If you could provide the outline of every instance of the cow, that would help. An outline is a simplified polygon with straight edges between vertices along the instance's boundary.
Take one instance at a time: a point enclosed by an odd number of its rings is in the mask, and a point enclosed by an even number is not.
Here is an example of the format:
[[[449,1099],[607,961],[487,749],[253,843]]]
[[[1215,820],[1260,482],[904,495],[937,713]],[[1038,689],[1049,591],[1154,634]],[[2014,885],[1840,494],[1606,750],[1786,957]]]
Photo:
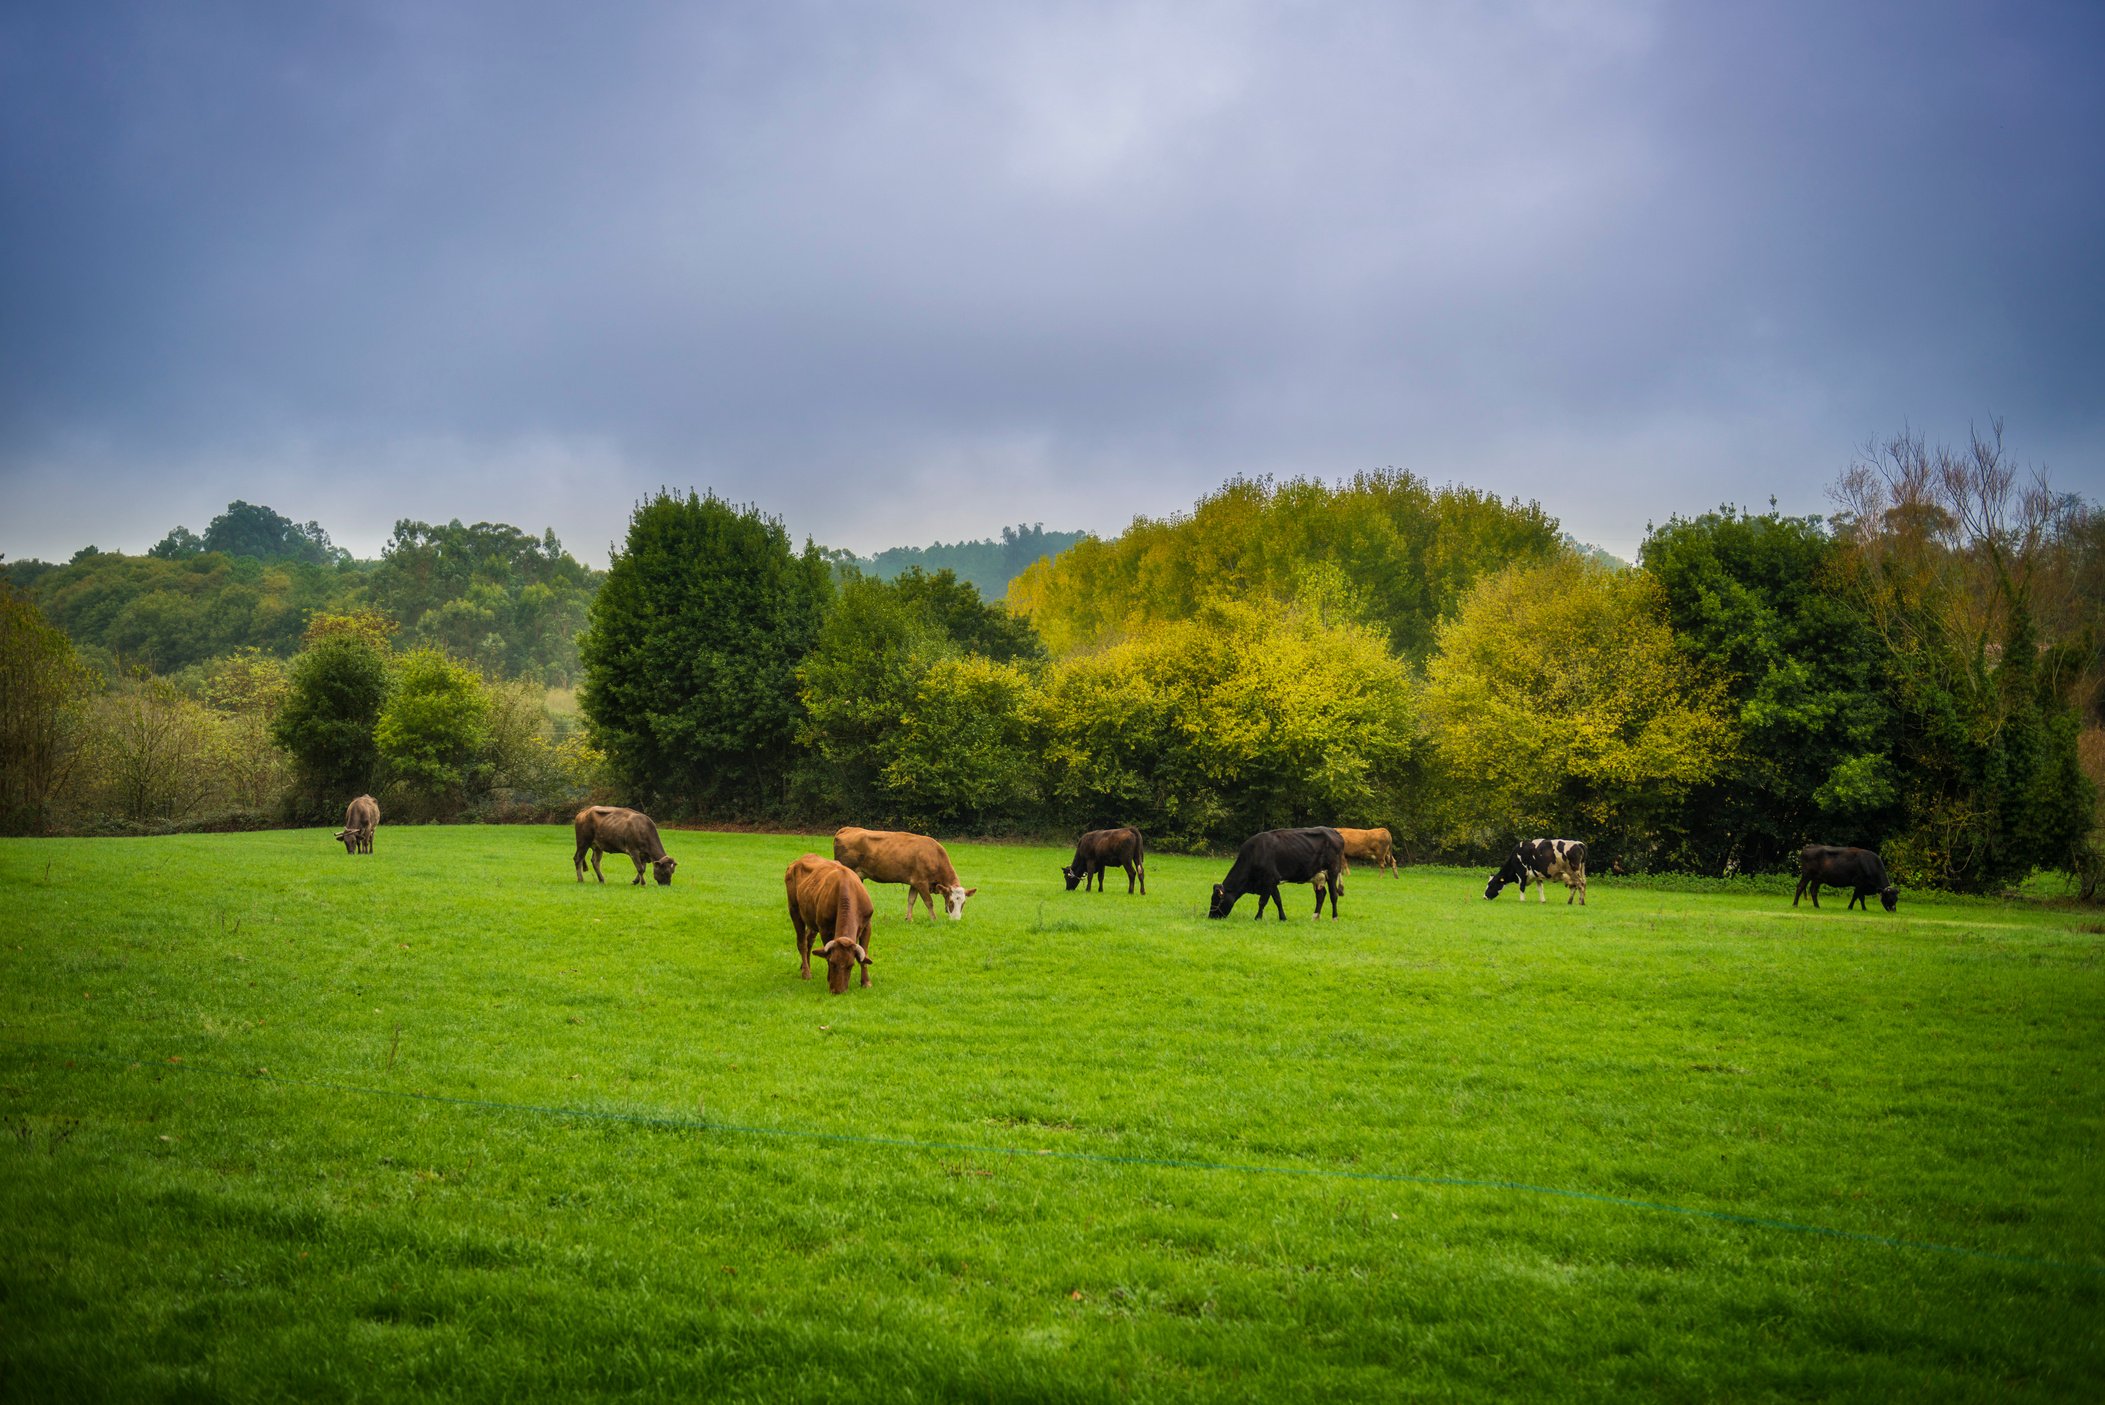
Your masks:
[[[1088,831],[1078,838],[1072,863],[1061,870],[1068,890],[1081,886],[1085,892],[1093,878],[1097,892],[1103,891],[1104,872],[1111,867],[1122,867],[1128,875],[1130,896],[1137,882],[1140,895],[1145,895],[1144,840],[1141,831],[1135,827]]]
[[[827,964],[828,992],[837,995],[847,992],[852,968],[861,966],[861,986],[870,986],[873,902],[861,879],[846,865],[807,853],[784,870],[788,911],[795,932],[800,962],[800,979],[809,979],[814,944]]]
[[[1822,885],[1852,889],[1853,895],[1845,910],[1861,905],[1868,911],[1867,897],[1875,893],[1880,897],[1885,911],[1892,912],[1897,908],[1897,889],[1889,880],[1880,855],[1874,851],[1852,847],[1809,845],[1801,850],[1801,874],[1793,900],[1794,908],[1809,887],[1814,908],[1819,908],[1819,891]]]
[[[374,832],[379,821],[380,813],[377,803],[371,795],[360,795],[347,805],[344,828],[332,837],[345,845],[347,854],[372,853]]]
[[[574,819],[576,846],[573,860],[578,882],[583,883],[588,850],[595,879],[604,884],[600,863],[601,853],[621,853],[631,857],[636,869],[631,886],[643,886],[646,865],[650,866],[658,886],[669,886],[678,863],[665,852],[654,820],[638,811],[612,806],[590,806],[578,812]]]
[[[1393,836],[1387,828],[1353,829],[1338,827],[1338,832],[1343,839],[1348,873],[1351,860],[1373,863],[1378,871],[1387,871],[1393,876],[1400,876],[1394,853]]]
[[[911,924],[917,898],[934,918],[933,894],[942,893],[948,918],[960,921],[966,900],[978,890],[963,887],[943,845],[931,837],[907,832],[877,831],[850,826],[837,831],[833,843],[834,860],[853,870],[865,882],[903,883],[908,887],[907,920]]]
[[[1506,884],[1518,882],[1525,902],[1529,880],[1539,883],[1538,896],[1541,902],[1547,902],[1547,879],[1561,879],[1569,890],[1567,905],[1575,901],[1582,905],[1586,904],[1586,845],[1580,841],[1544,838],[1521,841],[1500,870],[1490,879],[1485,891],[1486,899],[1495,899]]]
[[[1259,894],[1257,917],[1261,920],[1267,902],[1276,906],[1280,920],[1286,920],[1279,890],[1281,883],[1318,882],[1315,915],[1320,917],[1325,891],[1329,894],[1332,917],[1335,921],[1345,862],[1343,838],[1333,827],[1270,830],[1253,836],[1243,843],[1225,880],[1213,888],[1208,916],[1215,919],[1226,918],[1239,898],[1250,891]]]

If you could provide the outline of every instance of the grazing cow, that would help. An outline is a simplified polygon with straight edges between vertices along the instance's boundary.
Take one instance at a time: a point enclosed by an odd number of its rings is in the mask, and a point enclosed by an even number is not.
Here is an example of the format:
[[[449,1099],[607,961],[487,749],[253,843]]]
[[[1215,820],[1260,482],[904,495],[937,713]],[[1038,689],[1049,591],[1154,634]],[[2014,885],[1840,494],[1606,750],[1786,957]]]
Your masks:
[[[1345,862],[1343,841],[1338,831],[1330,826],[1266,831],[1244,841],[1225,881],[1214,886],[1208,917],[1225,918],[1242,895],[1254,891],[1260,896],[1257,916],[1260,920],[1268,902],[1276,906],[1280,920],[1286,920],[1279,884],[1318,881],[1315,914],[1320,915],[1326,889],[1335,921]]]
[[[1393,836],[1387,828],[1353,829],[1338,827],[1338,832],[1344,842],[1348,873],[1350,862],[1355,860],[1373,863],[1379,871],[1387,871],[1393,876],[1400,876],[1394,853]]]
[[[846,993],[852,968],[861,965],[861,986],[870,986],[873,902],[861,879],[846,865],[808,853],[785,869],[785,882],[788,910],[795,931],[800,963],[800,979],[809,979],[814,943],[827,964],[827,987],[832,994]]]
[[[1530,878],[1539,883],[1538,896],[1540,901],[1547,902],[1546,880],[1558,878],[1570,889],[1567,906],[1575,900],[1582,906],[1586,901],[1586,847],[1583,842],[1563,839],[1534,839],[1520,842],[1503,867],[1489,880],[1485,893],[1486,899],[1495,899],[1506,884],[1519,882],[1524,903]]]
[[[608,806],[590,806],[578,812],[574,819],[575,846],[574,865],[579,883],[583,881],[588,850],[593,873],[601,884],[605,881],[599,865],[602,853],[621,853],[632,857],[636,873],[631,886],[643,886],[645,866],[649,865],[659,886],[669,886],[678,863],[666,854],[653,819],[635,810]]]
[[[1111,867],[1122,867],[1128,875],[1130,896],[1137,880],[1139,894],[1145,895],[1144,838],[1137,828],[1127,827],[1086,832],[1078,839],[1073,862],[1061,870],[1068,890],[1072,892],[1079,884],[1086,892],[1091,879],[1095,882],[1096,891],[1103,891],[1104,872]]]
[[[963,887],[943,845],[931,837],[907,832],[876,831],[847,826],[836,833],[833,844],[834,860],[853,870],[866,882],[902,883],[908,886],[907,920],[911,923],[917,898],[934,918],[933,894],[940,893],[944,897],[946,913],[951,920],[960,920],[966,900],[977,892],[976,888]]]
[[[1897,888],[1890,882],[1879,853],[1862,848],[1810,845],[1801,850],[1801,874],[1793,900],[1793,907],[1810,888],[1814,908],[1819,908],[1819,889],[1823,885],[1852,889],[1853,895],[1845,910],[1862,904],[1868,912],[1868,896],[1874,893],[1880,897],[1885,910],[1891,912],[1897,908]]]
[[[346,811],[344,828],[332,836],[345,845],[347,854],[373,853],[373,837],[381,814],[377,802],[369,795],[361,795],[350,802]]]

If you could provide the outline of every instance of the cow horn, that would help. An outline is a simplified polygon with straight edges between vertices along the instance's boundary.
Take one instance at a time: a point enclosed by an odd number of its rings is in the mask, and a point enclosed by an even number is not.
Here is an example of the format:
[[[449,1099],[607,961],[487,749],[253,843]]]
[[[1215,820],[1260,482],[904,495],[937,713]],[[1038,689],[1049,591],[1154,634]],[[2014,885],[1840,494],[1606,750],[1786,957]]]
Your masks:
[[[871,959],[862,945],[858,943],[854,947],[857,961],[861,963],[866,964],[871,964]]]

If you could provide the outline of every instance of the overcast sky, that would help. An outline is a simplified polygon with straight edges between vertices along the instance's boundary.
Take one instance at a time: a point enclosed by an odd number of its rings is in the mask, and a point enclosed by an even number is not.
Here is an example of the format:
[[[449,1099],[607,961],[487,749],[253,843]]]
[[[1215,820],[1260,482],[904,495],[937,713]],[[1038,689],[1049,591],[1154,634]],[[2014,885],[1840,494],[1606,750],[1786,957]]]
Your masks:
[[[1632,556],[1648,522],[1730,501],[1817,513],[1855,445],[1910,424],[1939,440],[2001,414],[2012,451],[2092,499],[2105,489],[2105,4],[1782,3],[802,4],[103,3],[17,0],[0,23],[0,553],[63,559],[82,543],[141,551],[178,521],[198,530],[233,497],[266,503],[372,556],[398,517],[508,520],[602,562],[636,498],[663,483],[757,503],[823,543],[861,550],[986,535],[1019,520],[1115,533],[1135,514],[1177,512],[1232,473],[1338,476],[1387,465],[1541,502],[1576,535]]]

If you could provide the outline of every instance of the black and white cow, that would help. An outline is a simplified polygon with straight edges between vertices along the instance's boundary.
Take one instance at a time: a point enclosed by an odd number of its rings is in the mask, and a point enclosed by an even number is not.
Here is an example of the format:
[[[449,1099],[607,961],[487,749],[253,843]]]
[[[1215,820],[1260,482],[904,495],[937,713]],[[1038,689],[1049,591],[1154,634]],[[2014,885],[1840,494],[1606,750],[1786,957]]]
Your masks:
[[[1862,904],[1868,912],[1868,896],[1877,893],[1886,911],[1895,911],[1897,904],[1897,889],[1889,880],[1880,855],[1873,851],[1850,847],[1810,845],[1801,850],[1801,876],[1794,894],[1793,905],[1810,889],[1814,907],[1819,907],[1819,890],[1822,885],[1851,889],[1853,894],[1848,908]]]
[[[1586,903],[1586,845],[1574,840],[1541,838],[1520,842],[1503,867],[1490,879],[1485,891],[1486,899],[1495,899],[1506,884],[1518,882],[1524,903],[1530,879],[1539,885],[1539,901],[1547,902],[1546,884],[1549,879],[1562,880],[1569,890],[1567,905],[1575,901],[1582,905]]]

